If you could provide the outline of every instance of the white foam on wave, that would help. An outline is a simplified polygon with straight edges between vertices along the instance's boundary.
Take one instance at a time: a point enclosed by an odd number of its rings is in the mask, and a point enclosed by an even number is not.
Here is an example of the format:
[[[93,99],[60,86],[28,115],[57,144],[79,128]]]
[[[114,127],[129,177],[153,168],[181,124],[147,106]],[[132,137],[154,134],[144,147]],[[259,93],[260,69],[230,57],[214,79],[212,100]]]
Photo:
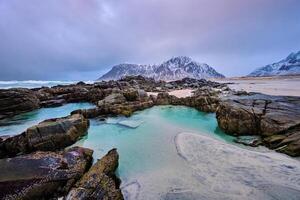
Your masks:
[[[73,84],[78,82],[80,81],[52,81],[34,80],[28,80],[22,81],[12,80],[10,81],[0,81],[0,88],[4,89],[15,88],[20,88],[18,87],[27,88],[33,88],[45,86],[46,87],[51,87],[57,85],[66,85]],[[94,81],[83,81],[88,84],[94,83]]]

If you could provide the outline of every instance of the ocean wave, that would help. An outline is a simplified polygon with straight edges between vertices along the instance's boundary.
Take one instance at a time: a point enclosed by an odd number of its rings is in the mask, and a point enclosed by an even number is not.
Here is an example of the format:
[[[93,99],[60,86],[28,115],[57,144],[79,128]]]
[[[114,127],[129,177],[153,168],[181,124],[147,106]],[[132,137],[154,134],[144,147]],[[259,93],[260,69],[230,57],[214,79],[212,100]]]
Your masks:
[[[0,84],[18,84],[22,83],[35,84],[42,84],[57,83],[73,83],[77,81],[49,81],[33,80],[28,80],[22,81],[12,80],[10,81],[0,81]]]
[[[25,80],[23,81],[12,80],[8,81],[0,81],[0,88],[4,89],[13,88],[21,88],[19,87],[26,88],[34,88],[46,86],[44,87],[50,87],[58,85],[66,85],[73,84],[78,82],[80,81],[53,81],[35,80]],[[94,81],[83,81],[88,84],[94,83]]]

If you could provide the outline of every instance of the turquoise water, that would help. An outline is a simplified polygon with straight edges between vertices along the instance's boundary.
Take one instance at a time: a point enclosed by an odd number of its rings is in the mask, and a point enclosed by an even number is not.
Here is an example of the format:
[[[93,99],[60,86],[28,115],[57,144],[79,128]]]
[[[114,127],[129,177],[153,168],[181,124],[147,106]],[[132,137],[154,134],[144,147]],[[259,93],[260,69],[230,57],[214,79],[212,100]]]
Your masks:
[[[211,135],[215,137],[223,138],[227,140],[231,140],[230,136],[225,135],[219,130],[215,116],[215,114],[209,114],[200,112],[194,109],[181,106],[159,106],[148,109],[136,113],[128,119],[122,117],[114,118],[110,118],[105,122],[95,120],[91,120],[91,124],[89,130],[88,135],[73,146],[77,145],[90,148],[95,150],[94,155],[95,159],[100,158],[108,152],[112,148],[117,148],[120,155],[120,165],[118,171],[122,178],[127,178],[130,174],[139,172],[142,173],[148,170],[153,170],[152,162],[159,167],[156,163],[160,163],[160,164],[172,162],[172,155],[177,154],[174,148],[166,149],[166,145],[172,144],[175,136],[181,132],[192,132]],[[123,120],[136,121],[141,122],[140,126],[136,128],[132,128],[117,124]]]
[[[140,195],[145,199],[158,199],[161,191],[155,186],[155,182],[160,181],[161,185],[170,186],[169,183],[163,184],[166,174],[171,174],[167,177],[185,176],[180,179],[193,182],[190,173],[181,173],[182,170],[186,169],[186,164],[178,154],[174,144],[176,135],[182,132],[190,132],[198,134],[202,134],[217,138],[221,140],[232,141],[231,137],[224,134],[219,130],[215,116],[215,114],[209,114],[200,112],[195,109],[182,106],[158,106],[152,108],[137,112],[132,116],[128,118],[119,117],[107,119],[104,123],[103,121],[91,120],[91,124],[87,135],[73,146],[81,146],[93,149],[94,153],[93,155],[96,160],[104,155],[112,148],[117,148],[120,155],[118,174],[122,181],[123,193],[130,189],[132,184],[135,189],[139,190]],[[133,128],[118,124],[125,120],[135,124],[140,123],[140,126]],[[137,195],[137,192],[131,192],[125,199],[135,199],[131,196]],[[197,183],[192,184],[197,186]]]
[[[42,108],[34,111],[21,114],[5,120],[0,121],[0,135],[13,135],[18,134],[22,132],[28,128],[39,123],[40,122],[44,120],[52,118],[63,117],[68,115],[73,111],[79,109],[84,109],[93,107],[95,106],[89,103],[69,103],[71,104],[67,104],[60,107],[50,108]]]

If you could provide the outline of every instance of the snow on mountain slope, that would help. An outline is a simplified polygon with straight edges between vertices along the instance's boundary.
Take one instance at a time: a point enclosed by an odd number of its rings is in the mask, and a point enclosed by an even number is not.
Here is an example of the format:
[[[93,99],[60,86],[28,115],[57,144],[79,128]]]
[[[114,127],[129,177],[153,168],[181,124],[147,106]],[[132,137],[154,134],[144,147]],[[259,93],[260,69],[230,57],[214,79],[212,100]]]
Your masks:
[[[288,57],[276,63],[271,64],[257,69],[248,75],[249,76],[255,77],[262,76],[270,76],[289,75],[296,75],[300,74],[300,51],[296,53],[291,53]]]
[[[179,57],[175,57],[159,65],[148,65],[126,64],[122,64],[114,66],[109,72],[105,74],[97,80],[117,80],[123,77],[131,75],[141,75],[147,77],[153,78],[156,80],[163,80],[168,81],[173,80],[177,80],[188,77],[197,79],[206,78],[221,78],[225,76],[217,72],[213,68],[206,64],[202,64],[194,61],[188,57],[183,56]]]

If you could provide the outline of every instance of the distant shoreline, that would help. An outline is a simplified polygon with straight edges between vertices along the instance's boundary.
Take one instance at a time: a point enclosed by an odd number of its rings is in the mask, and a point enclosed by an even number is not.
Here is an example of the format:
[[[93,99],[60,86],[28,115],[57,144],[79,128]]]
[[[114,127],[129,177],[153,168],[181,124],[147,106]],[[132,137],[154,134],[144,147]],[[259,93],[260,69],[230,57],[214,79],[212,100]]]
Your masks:
[[[287,75],[283,76],[279,76],[257,77],[235,77],[219,79],[209,79],[220,83],[228,83],[228,85],[231,89],[238,90],[244,90],[248,92],[257,92],[266,94],[270,95],[285,96],[300,96],[300,88],[295,86],[300,86],[300,75]]]

